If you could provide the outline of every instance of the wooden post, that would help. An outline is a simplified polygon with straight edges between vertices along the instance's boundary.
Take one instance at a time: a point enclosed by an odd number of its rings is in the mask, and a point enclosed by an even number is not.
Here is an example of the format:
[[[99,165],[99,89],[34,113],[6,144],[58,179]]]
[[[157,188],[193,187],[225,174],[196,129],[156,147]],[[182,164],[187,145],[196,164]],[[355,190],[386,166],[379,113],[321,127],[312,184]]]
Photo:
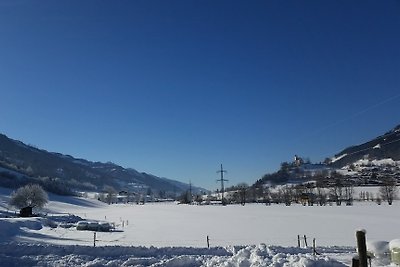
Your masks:
[[[306,234],[305,236],[304,234],[304,239],[305,247],[308,247],[307,240]]]
[[[358,231],[356,232],[357,244],[359,260],[359,267],[368,267],[367,257],[366,242],[365,232],[363,231]]]
[[[93,243],[94,241],[93,245],[94,243],[94,247],[96,247],[96,232],[94,232],[94,238]]]
[[[313,239],[313,254],[315,257],[316,253],[316,241],[314,237]]]
[[[300,242],[300,235],[298,235],[298,245],[299,249],[301,245]]]
[[[352,263],[351,267],[357,267],[361,266],[359,264],[359,259],[358,255],[355,255],[352,259]]]
[[[207,247],[210,248],[210,243],[209,242],[210,240],[208,234],[207,237]]]

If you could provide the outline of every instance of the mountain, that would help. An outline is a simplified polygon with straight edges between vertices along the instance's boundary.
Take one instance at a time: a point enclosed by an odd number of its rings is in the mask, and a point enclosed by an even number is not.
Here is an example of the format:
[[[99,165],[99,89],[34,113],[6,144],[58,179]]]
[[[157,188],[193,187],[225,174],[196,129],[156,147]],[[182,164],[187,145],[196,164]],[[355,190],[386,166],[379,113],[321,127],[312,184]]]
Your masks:
[[[122,190],[130,192],[151,192],[165,196],[175,196],[189,189],[190,185],[138,171],[130,168],[126,169],[116,164],[109,162],[105,163],[97,162],[93,162],[83,159],[78,159],[71,156],[58,153],[51,152],[28,145],[24,144],[23,142],[11,139],[0,133],[0,186],[16,187],[23,184],[35,182],[41,184],[48,190],[56,193],[69,194],[76,190],[86,190],[101,192],[105,186],[111,186],[118,190]],[[206,191],[204,188],[192,187],[193,192]]]
[[[270,174],[266,174],[260,179],[255,182],[254,187],[258,187],[265,184],[275,184],[300,183],[315,179],[316,175],[328,177],[333,173],[337,172],[353,180],[354,184],[361,185],[374,185],[381,184],[383,180],[389,177],[395,178],[400,177],[400,124],[393,129],[386,133],[367,142],[346,148],[332,158],[328,159],[322,164],[315,164],[304,162],[302,158],[296,156],[294,162],[283,162],[279,171]]]
[[[372,140],[359,145],[349,147],[334,156],[328,163],[331,167],[340,168],[353,164],[361,160],[375,161],[384,160],[400,161],[400,124],[390,131]]]

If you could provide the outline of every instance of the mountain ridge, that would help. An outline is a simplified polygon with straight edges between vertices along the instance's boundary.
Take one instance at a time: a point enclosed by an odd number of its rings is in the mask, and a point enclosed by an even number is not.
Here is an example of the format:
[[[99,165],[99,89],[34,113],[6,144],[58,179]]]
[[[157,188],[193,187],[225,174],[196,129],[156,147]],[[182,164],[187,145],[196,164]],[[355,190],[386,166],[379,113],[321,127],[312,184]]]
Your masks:
[[[351,146],[344,149],[333,157],[330,162],[326,162],[331,166],[337,168],[341,168],[362,159],[377,160],[390,158],[395,161],[400,161],[400,125],[398,125],[391,130],[369,141],[362,143],[358,145]]]
[[[187,190],[191,185],[173,180],[138,171],[132,168],[125,168],[114,163],[110,162],[95,162],[55,152],[51,152],[28,145],[18,140],[11,139],[5,135],[0,133],[0,167],[4,168],[0,172],[0,184],[13,187],[25,183],[34,181],[44,185],[51,191],[56,191],[65,187],[72,190],[87,190],[100,191],[106,186],[111,186],[118,190],[142,192],[143,191],[153,191],[168,196],[175,196]],[[206,190],[198,187],[193,187],[193,191],[201,191]],[[22,175],[16,175],[11,172],[16,172]],[[7,175],[7,170],[10,170]]]
[[[316,175],[325,178],[329,178],[335,173],[339,173],[353,180],[354,184],[361,185],[374,185],[381,184],[384,179],[391,177],[400,181],[400,125],[398,125],[391,130],[375,138],[363,143],[345,148],[331,158],[327,158],[324,163],[313,164],[305,161],[300,157],[296,156],[294,162],[282,162],[280,169],[273,173],[268,173],[264,175],[253,184],[254,188],[264,184],[276,184],[299,183],[314,180]]]

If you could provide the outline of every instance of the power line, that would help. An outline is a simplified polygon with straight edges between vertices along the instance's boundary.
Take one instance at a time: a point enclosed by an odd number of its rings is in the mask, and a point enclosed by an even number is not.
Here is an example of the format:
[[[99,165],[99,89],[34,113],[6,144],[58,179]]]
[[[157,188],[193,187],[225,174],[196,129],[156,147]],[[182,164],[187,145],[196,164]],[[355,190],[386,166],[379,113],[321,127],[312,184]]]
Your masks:
[[[331,124],[316,130],[315,133],[320,133],[330,128],[334,127],[343,123],[349,120],[353,119],[362,115],[367,112],[391,101],[395,99],[400,97],[400,93],[396,95],[392,96],[381,101],[371,105],[361,110],[346,117],[336,121],[332,123]]]
[[[296,140],[297,142],[301,142],[305,139],[309,140],[310,138],[311,137],[318,136],[325,132],[331,128],[334,128],[346,122],[354,119],[360,116],[369,111],[377,108],[385,104],[393,101],[396,99],[400,98],[400,94],[397,94],[390,97],[384,99],[378,102],[368,106],[367,107],[356,112],[345,117],[339,118],[339,119],[335,121],[331,120],[330,123],[315,129],[307,133],[302,136],[297,136]]]

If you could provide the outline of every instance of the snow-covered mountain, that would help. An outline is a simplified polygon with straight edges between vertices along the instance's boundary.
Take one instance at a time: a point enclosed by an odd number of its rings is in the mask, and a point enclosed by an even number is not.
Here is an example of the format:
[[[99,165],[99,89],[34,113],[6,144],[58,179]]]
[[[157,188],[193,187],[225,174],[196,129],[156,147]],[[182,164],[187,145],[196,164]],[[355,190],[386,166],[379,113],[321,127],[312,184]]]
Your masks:
[[[345,149],[336,155],[330,160],[329,165],[333,167],[340,168],[354,164],[363,165],[370,164],[380,166],[385,165],[386,162],[390,165],[397,165],[397,162],[400,161],[400,124],[397,127],[386,133],[381,136],[377,137],[372,140],[359,145],[352,146]]]
[[[150,190],[155,194],[161,193],[166,196],[170,196],[179,194],[189,189],[189,185],[187,184],[130,169],[124,168],[116,164],[109,162],[105,163],[97,162],[93,162],[83,159],[78,159],[68,155],[50,152],[27,145],[22,142],[8,138],[7,136],[0,134],[0,185],[11,187],[15,187],[28,182],[36,182],[42,184],[48,190],[57,193],[69,193],[70,190],[82,190],[101,191],[107,185],[112,186],[117,190],[146,192]],[[195,192],[203,189],[194,187],[191,189]]]

